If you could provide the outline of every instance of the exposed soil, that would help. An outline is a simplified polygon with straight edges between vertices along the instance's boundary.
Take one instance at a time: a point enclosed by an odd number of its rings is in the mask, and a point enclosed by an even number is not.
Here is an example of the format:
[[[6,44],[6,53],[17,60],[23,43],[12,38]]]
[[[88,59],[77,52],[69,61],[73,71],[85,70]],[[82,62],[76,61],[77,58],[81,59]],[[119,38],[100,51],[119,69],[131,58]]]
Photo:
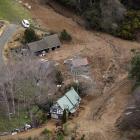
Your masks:
[[[64,43],[62,47],[55,51],[48,54],[47,59],[52,59],[57,61],[63,64],[64,60],[78,54],[84,56],[88,56],[90,59],[92,67],[92,75],[96,83],[96,89],[102,94],[95,98],[95,92],[93,89],[92,94],[93,98],[89,101],[84,104],[84,110],[80,112],[79,117],[76,118],[70,121],[70,126],[74,127],[76,123],[79,127],[77,131],[81,133],[85,133],[92,137],[92,140],[96,139],[97,140],[121,140],[118,132],[115,127],[115,123],[123,111],[125,107],[130,96],[131,88],[131,84],[126,78],[130,60],[132,55],[131,49],[140,49],[140,44],[136,42],[125,41],[106,34],[93,31],[88,31],[83,27],[79,25],[70,18],[64,16],[58,13],[50,7],[45,5],[40,4],[36,1],[30,0],[23,0],[29,3],[32,7],[31,12],[33,17],[42,27],[46,27],[48,30],[52,30],[56,32],[60,32],[65,28],[72,36],[74,40],[70,43]],[[38,135],[42,131],[44,127],[38,129],[29,131],[29,132],[18,135],[18,137],[24,137]],[[109,73],[113,74],[113,82],[109,83],[105,82],[104,75]],[[91,136],[93,135],[97,137],[97,138]],[[48,124],[48,128],[50,127]]]
[[[108,68],[112,62],[115,63],[116,70],[117,76],[115,80],[115,81],[119,81],[121,76],[127,73],[128,63],[131,58],[132,52],[131,54],[131,49],[138,49],[140,48],[140,44],[136,42],[133,42],[122,40],[118,38],[113,37],[109,35],[97,32],[93,32],[85,30],[85,28],[80,26],[75,22],[74,22],[72,18],[68,18],[58,13],[50,7],[46,5],[42,5],[37,2],[38,1],[34,2],[31,0],[24,0],[29,3],[32,7],[31,14],[32,12],[33,18],[43,27],[41,28],[45,27],[49,30],[52,30],[56,32],[59,32],[65,29],[72,35],[73,39],[72,43],[67,44],[63,44],[62,48],[59,49],[54,52],[49,53],[47,57],[48,59],[52,59],[61,62],[66,59],[74,55],[81,54],[79,55],[88,56],[92,62],[94,78],[96,80],[97,84],[102,85],[103,78],[103,74],[108,70]]]

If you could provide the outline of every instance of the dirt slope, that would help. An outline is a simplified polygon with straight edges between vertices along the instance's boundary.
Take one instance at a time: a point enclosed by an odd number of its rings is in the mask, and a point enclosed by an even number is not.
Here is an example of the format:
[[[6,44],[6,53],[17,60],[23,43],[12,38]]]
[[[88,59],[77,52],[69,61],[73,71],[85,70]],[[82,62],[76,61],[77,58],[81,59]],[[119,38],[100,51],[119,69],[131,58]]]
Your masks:
[[[123,80],[112,88],[113,89],[109,92],[112,94],[104,95],[96,99],[92,99],[94,100],[88,104],[87,105],[85,108],[85,111],[77,118],[72,122],[74,126],[76,123],[79,127],[78,131],[85,134],[94,140],[121,140],[120,135],[119,135],[117,130],[115,127],[115,123],[117,119],[118,119],[125,107],[127,103],[127,101],[130,96],[131,83],[129,81],[125,80]],[[98,107],[102,107],[101,108],[98,113],[96,112]],[[105,101],[106,96],[108,96],[107,100]],[[97,138],[93,138],[96,134]]]
[[[36,2],[34,2],[31,0],[24,0],[32,5],[32,9],[31,12],[34,18],[35,19],[43,26],[50,30],[56,31],[57,32],[61,31],[65,29],[71,34],[73,38],[73,42],[69,44],[64,44],[62,48],[58,51],[54,53],[49,53],[49,57],[59,61],[59,60],[63,60],[68,57],[75,54],[79,53],[80,54],[87,55],[92,58],[93,63],[95,67],[95,70],[98,66],[100,70],[106,70],[110,63],[110,60],[114,58],[118,60],[119,64],[122,63],[123,65],[125,60],[127,62],[130,58],[130,54],[131,56],[130,50],[133,48],[139,48],[140,44],[133,42],[126,41],[116,38],[112,37],[112,36],[101,33],[95,32],[91,32],[86,30],[73,21],[71,18],[64,17],[64,16],[57,13],[52,9],[48,6],[40,5]]]
[[[92,73],[97,84],[98,90],[102,92],[102,95],[86,103],[85,110],[80,114],[78,118],[74,119],[71,124],[72,128],[77,122],[80,127],[78,131],[86,134],[93,135],[99,137],[95,140],[120,140],[116,130],[114,126],[115,121],[120,115],[124,109],[130,94],[131,85],[129,81],[125,81],[127,74],[128,64],[130,60],[131,56],[131,49],[140,49],[140,44],[136,42],[132,42],[119,39],[103,33],[87,31],[76,23],[70,18],[65,17],[57,13],[51,8],[47,6],[41,5],[36,1],[30,0],[24,0],[31,4],[32,8],[31,12],[35,20],[42,26],[46,27],[47,29],[59,32],[65,29],[71,34],[73,38],[72,42],[68,44],[64,44],[63,47],[56,51],[48,54],[47,58],[55,60],[61,63],[67,58],[77,54],[80,54],[84,56],[88,56],[90,58],[92,65]],[[103,81],[103,75],[110,69],[111,73],[114,73],[114,82],[104,88],[105,85]],[[24,134],[18,136],[21,137],[33,136],[34,134],[38,135],[42,129],[33,130],[28,132]],[[92,140],[94,140],[95,137],[92,137]],[[94,94],[94,89],[92,93]]]

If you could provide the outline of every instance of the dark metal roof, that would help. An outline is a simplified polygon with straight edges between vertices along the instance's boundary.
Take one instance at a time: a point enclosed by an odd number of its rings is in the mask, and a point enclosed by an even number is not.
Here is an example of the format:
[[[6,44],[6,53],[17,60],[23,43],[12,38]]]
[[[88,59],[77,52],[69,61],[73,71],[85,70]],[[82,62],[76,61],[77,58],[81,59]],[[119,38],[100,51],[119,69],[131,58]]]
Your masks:
[[[46,49],[55,47],[60,46],[61,46],[61,43],[57,34],[54,34],[52,35],[44,37],[42,40],[37,41],[27,44],[27,45],[29,48],[31,52],[36,52],[41,51]]]

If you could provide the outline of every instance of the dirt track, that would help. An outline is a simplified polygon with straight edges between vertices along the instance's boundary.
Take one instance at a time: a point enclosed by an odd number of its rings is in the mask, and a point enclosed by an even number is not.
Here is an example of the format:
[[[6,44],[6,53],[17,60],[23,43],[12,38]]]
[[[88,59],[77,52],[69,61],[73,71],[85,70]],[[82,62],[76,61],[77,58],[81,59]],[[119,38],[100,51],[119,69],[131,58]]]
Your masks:
[[[123,86],[119,85],[119,81],[123,81],[123,77],[127,76],[127,66],[129,61],[131,57],[131,49],[140,49],[140,44],[136,42],[132,42],[119,39],[106,34],[95,32],[91,32],[86,30],[80,26],[76,23],[70,18],[65,17],[57,13],[52,9],[48,6],[40,5],[32,0],[24,0],[27,1],[31,4],[32,8],[31,12],[34,18],[43,26],[50,30],[54,31],[59,32],[65,29],[72,35],[73,39],[72,43],[68,44],[64,44],[62,48],[55,52],[53,52],[48,55],[48,59],[52,59],[61,62],[67,58],[72,56],[76,54],[79,54],[90,57],[93,67],[93,73],[98,87],[101,88],[103,85],[102,77],[104,73],[105,73],[113,58],[117,66],[115,83],[113,85],[112,94],[108,99],[106,98],[108,94],[109,89],[111,86],[107,89],[103,95],[90,101],[85,107],[85,111],[81,112],[80,116],[72,121],[71,126],[75,126],[74,125],[77,121],[80,126],[80,132],[86,132],[91,133],[95,135],[98,134],[103,137],[96,140],[120,140],[116,130],[114,126],[115,121],[121,114],[125,106],[130,95],[129,93],[131,88],[131,84],[129,82]],[[18,137],[22,137],[33,136],[34,134],[38,135],[42,129],[33,130]],[[97,115],[95,121],[91,117],[96,111],[104,102],[102,108]]]

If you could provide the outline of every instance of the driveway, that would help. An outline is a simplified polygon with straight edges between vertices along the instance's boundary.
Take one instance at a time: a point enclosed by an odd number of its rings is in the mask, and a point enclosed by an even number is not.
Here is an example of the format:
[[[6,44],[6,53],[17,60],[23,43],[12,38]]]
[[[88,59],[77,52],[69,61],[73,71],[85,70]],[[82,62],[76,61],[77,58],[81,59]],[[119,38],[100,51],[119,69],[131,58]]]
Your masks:
[[[4,47],[6,44],[11,38],[16,31],[18,26],[14,24],[10,24],[9,26],[8,24],[3,34],[1,35],[0,40],[0,65],[4,64],[3,55],[3,51]]]

